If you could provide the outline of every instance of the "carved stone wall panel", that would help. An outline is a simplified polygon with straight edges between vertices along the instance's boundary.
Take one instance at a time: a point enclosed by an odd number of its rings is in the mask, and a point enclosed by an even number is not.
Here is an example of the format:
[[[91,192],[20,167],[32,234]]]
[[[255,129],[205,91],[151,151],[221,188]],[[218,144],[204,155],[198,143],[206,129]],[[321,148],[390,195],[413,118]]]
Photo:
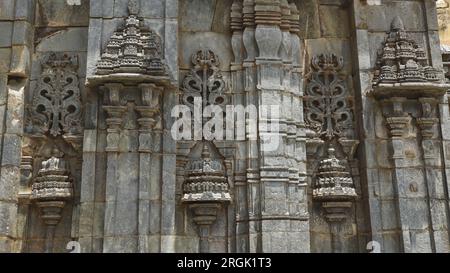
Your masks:
[[[28,113],[29,121],[26,127],[26,131],[30,134],[45,135],[47,134],[53,137],[64,135],[82,135],[82,111],[80,85],[80,81],[78,75],[78,67],[79,63],[77,55],[71,55],[67,53],[49,53],[42,59],[42,71],[38,79],[37,87],[33,92],[33,98],[29,107]]]

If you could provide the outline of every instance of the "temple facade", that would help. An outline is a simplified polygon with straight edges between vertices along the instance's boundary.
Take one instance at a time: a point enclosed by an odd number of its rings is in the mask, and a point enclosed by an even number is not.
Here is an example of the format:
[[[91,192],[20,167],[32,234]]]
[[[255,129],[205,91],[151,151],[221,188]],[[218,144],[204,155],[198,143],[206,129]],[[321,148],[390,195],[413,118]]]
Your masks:
[[[450,9],[448,0],[63,0],[1,0],[0,9],[0,252],[163,253],[229,253],[450,252],[450,105]]]

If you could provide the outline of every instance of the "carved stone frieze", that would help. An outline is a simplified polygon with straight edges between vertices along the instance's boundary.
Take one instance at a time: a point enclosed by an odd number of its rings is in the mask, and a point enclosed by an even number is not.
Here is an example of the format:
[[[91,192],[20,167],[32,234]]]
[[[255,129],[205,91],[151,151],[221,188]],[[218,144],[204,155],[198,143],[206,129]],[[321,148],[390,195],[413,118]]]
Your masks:
[[[54,137],[62,135],[80,135],[82,132],[81,121],[82,113],[81,98],[79,84],[79,79],[77,74],[78,66],[78,58],[74,55],[56,53],[52,53],[45,57],[42,63],[42,72],[38,79],[38,84],[33,94],[33,98],[29,110],[29,122],[26,127],[26,132],[32,135],[43,135],[48,134]]]

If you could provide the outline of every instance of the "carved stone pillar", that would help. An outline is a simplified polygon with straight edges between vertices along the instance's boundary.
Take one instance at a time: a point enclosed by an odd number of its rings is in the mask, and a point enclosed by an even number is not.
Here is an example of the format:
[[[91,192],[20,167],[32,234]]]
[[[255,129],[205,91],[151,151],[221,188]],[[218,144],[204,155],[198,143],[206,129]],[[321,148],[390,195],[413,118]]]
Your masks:
[[[348,218],[348,214],[352,206],[352,202],[345,202],[339,201],[341,202],[326,202],[322,203],[322,207],[325,212],[325,216],[330,226],[332,240],[331,241],[332,243],[331,248],[333,253],[341,253],[343,250],[342,246],[343,242],[342,230],[342,224]]]
[[[379,55],[371,94],[381,103],[389,132],[392,146],[392,158],[394,166],[395,182],[395,189],[398,196],[398,205],[399,222],[402,233],[404,252],[425,252],[446,251],[448,245],[439,243],[443,240],[448,240],[448,229],[447,224],[435,226],[438,222],[436,214],[446,214],[446,206],[437,200],[443,196],[437,193],[444,190],[443,176],[440,159],[442,155],[437,141],[433,140],[438,135],[434,126],[439,122],[436,112],[438,98],[442,97],[448,87],[445,83],[442,70],[430,66],[426,52],[422,46],[405,31],[405,27],[401,18],[397,16],[392,22],[390,31]],[[417,221],[411,222],[410,217],[413,212]],[[418,166],[417,160],[421,160],[422,166]],[[422,158],[416,150],[421,150]],[[417,131],[413,126],[417,123]],[[418,236],[421,241],[417,244]],[[421,109],[417,115],[417,109]]]
[[[106,111],[107,146],[106,198],[103,252],[159,252],[162,248],[162,195],[162,176],[161,135],[164,128],[164,123],[161,116],[163,91],[170,84],[161,36],[147,26],[139,15],[141,1],[129,0],[128,5],[129,15],[125,18],[123,26],[114,31],[106,45],[105,49],[97,63],[95,72],[88,76],[87,85],[93,90],[106,89],[104,100],[108,104],[102,107]]]
[[[431,237],[434,242],[433,251],[440,253],[447,253],[449,250],[449,245],[445,243],[449,240],[448,225],[440,220],[443,215],[448,217],[449,213],[446,208],[446,204],[441,200],[445,199],[444,188],[444,174],[441,169],[442,165],[442,141],[439,137],[438,127],[439,125],[439,118],[437,118],[438,100],[434,98],[424,97],[418,99],[418,106],[421,108],[420,115],[416,120],[421,137],[420,141],[424,166],[424,178],[426,182],[426,192],[428,196],[428,206],[430,213],[430,218],[429,222],[432,232]]]
[[[153,142],[153,130],[160,117],[161,109],[161,99],[163,88],[153,84],[140,84],[139,87],[141,91],[142,99],[142,106],[136,106],[135,109],[139,116],[137,120],[139,127],[139,198],[139,223],[138,227],[139,239],[139,252],[146,253],[154,251],[150,247],[151,236],[155,234],[151,234],[149,209],[155,209],[150,203],[150,192],[157,189],[152,189],[151,182],[151,178],[154,174],[152,171],[152,155],[154,147]]]
[[[256,128],[251,128],[249,122],[246,121],[246,174],[247,196],[248,217],[249,225],[248,230],[249,233],[248,238],[249,244],[248,248],[251,253],[260,251],[259,231],[260,205],[259,186],[260,188],[260,171],[258,142],[254,140],[256,137]],[[258,106],[257,85],[256,57],[259,53],[258,47],[255,36],[255,30],[256,26],[255,19],[255,0],[243,0],[243,23],[244,27],[243,40],[246,53],[246,57],[243,63],[244,72],[245,106],[253,105]],[[258,240],[253,240],[250,238],[258,238]]]

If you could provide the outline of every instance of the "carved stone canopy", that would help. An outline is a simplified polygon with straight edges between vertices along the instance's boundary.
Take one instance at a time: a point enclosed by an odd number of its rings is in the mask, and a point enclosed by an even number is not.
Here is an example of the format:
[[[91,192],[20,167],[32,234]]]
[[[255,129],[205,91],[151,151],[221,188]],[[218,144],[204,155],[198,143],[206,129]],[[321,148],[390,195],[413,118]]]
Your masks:
[[[424,48],[417,43],[406,31],[402,20],[398,16],[393,19],[391,25],[391,29],[379,54],[373,83],[374,89],[372,93],[375,97],[390,97],[397,96],[414,98],[422,96],[439,96],[443,95],[448,87],[444,84],[442,71],[432,67],[428,63],[428,58]]]
[[[66,166],[66,162],[62,158],[58,158],[54,156],[46,161],[42,162],[42,167],[39,171],[37,177],[36,177],[32,186],[32,199],[39,202],[46,201],[64,201],[71,198],[73,196],[72,183],[69,172]]]
[[[182,200],[184,202],[227,202],[231,201],[229,186],[227,180],[225,167],[222,159],[218,158],[213,158],[210,148],[211,143],[203,142],[202,152],[200,158],[193,158],[187,163],[186,170],[187,173],[186,180],[183,186],[184,190],[184,194]]]
[[[326,158],[320,161],[318,170],[316,183],[313,192],[313,198],[322,201],[347,201],[356,197],[357,195],[355,191],[353,180],[350,174],[346,169],[345,164],[335,156],[335,149],[331,147],[328,150],[328,154]]]
[[[106,82],[110,82],[125,83],[129,82],[150,83],[160,83],[167,84],[168,80],[161,37],[155,32],[144,26],[143,22],[137,15],[139,8],[138,1],[129,1],[129,11],[130,15],[125,19],[125,25],[116,30],[112,35],[101,58],[97,64],[96,75],[89,78],[87,84],[91,86]]]

